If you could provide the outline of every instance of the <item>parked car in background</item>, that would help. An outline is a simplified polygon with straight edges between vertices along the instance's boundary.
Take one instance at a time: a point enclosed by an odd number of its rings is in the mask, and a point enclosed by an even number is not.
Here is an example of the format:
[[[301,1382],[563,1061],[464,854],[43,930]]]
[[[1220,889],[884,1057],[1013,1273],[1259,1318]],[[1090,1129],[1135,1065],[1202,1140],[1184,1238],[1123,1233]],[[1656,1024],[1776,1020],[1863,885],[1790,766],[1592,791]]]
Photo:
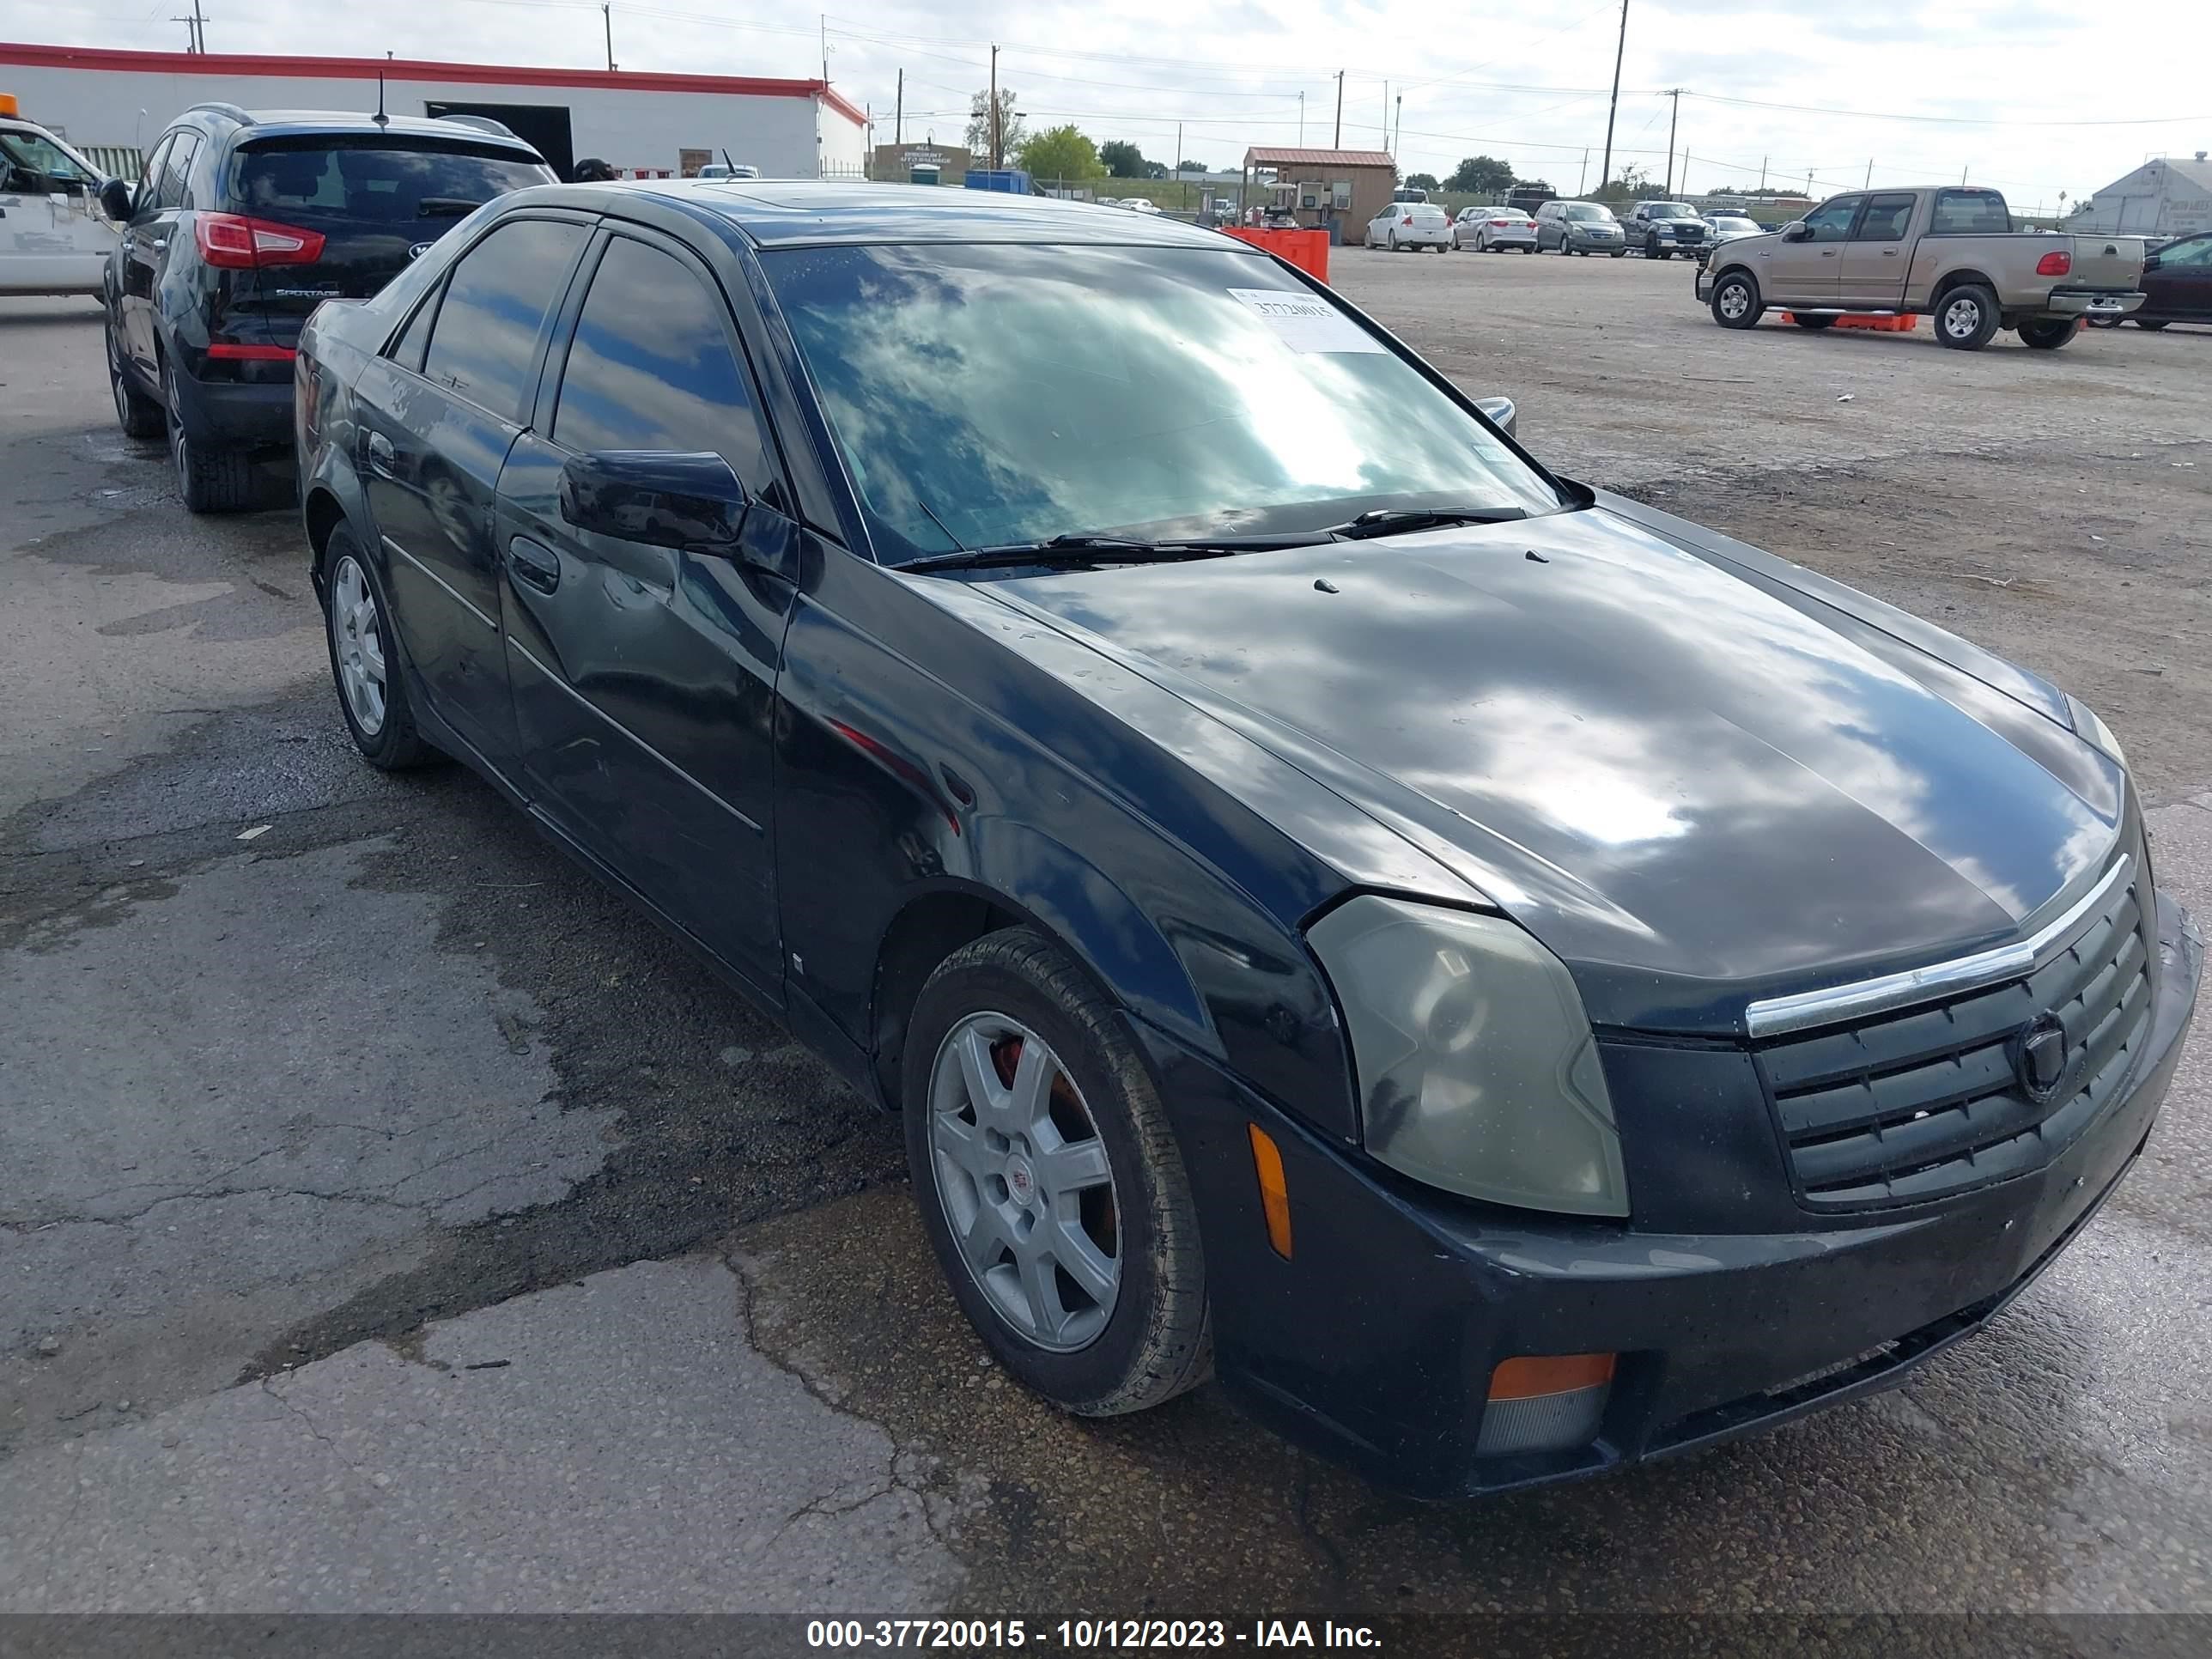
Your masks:
[[[1554,247],[1563,253],[1587,255],[1601,252],[1616,258],[1624,256],[1627,247],[1624,230],[1608,207],[1594,202],[1553,200],[1542,204],[1535,214],[1538,252]]]
[[[710,163],[702,166],[696,176],[703,179],[752,179],[761,176],[757,166],[725,161],[718,163]]]
[[[428,119],[294,111],[257,116],[230,104],[204,104],[185,111],[155,143],[136,190],[118,180],[106,186],[106,209],[125,228],[103,279],[108,370],[118,421],[132,437],[167,436],[180,496],[191,512],[234,511],[252,502],[256,454],[288,445],[292,434],[293,358],[301,328],[320,304],[371,297],[472,212],[510,190],[555,180],[538,151],[483,118]]]
[[[1765,234],[1763,228],[1747,215],[1731,211],[1723,211],[1705,216],[1708,230],[1705,245],[1700,252],[1700,258],[1709,258],[1714,247],[1741,238]]]
[[[1515,185],[1507,193],[1506,204],[1533,216],[1542,204],[1557,198],[1557,193],[1547,186],[1537,185]]]
[[[1698,277],[1696,292],[1723,327],[1751,328],[1769,306],[1786,307],[1801,327],[1817,331],[1848,313],[1932,315],[1939,343],[1954,349],[1979,349],[2002,328],[2014,329],[2030,347],[2051,350],[2069,343],[2084,318],[2118,319],[2142,307],[2144,259],[2140,240],[2128,236],[2015,232],[2003,196],[1985,186],[1849,192],[1832,198],[1777,234],[1736,240],[1718,249]]]
[[[1368,247],[1413,252],[1426,246],[1442,252],[1454,246],[1453,223],[1443,209],[1422,201],[1397,200],[1391,203],[1368,224],[1364,241]]]
[[[1099,198],[1105,205],[1139,214],[1158,214],[1161,210],[1156,204],[1149,198],[1139,197],[1109,197]]]
[[[0,112],[0,295],[99,295],[106,264],[118,240],[118,228],[100,204],[101,176],[88,160],[51,131],[12,112]]]
[[[1528,254],[1536,252],[1537,235],[1535,222],[1530,215],[1512,208],[1471,206],[1462,210],[1453,223],[1454,246],[1462,248],[1471,247],[1480,252],[1510,247]]]
[[[2146,300],[2130,318],[2138,327],[2154,331],[2173,322],[2212,324],[2212,229],[2178,238],[2166,243],[2147,258],[2141,285]]]
[[[1637,204],[1623,228],[1628,240],[1638,247],[1648,258],[1669,259],[1678,252],[1694,258],[1705,249],[1710,230],[1704,218],[1686,203],[1667,201],[1641,201]]]
[[[919,1222],[963,1313],[1006,1374],[1063,1410],[1100,1417],[1156,1407],[1212,1374],[1269,1424],[1432,1498],[1567,1479],[1707,1443],[1894,1384],[1984,1327],[2072,1241],[2136,1163],[2181,1058],[2202,954],[2183,908],[2153,884],[2139,797],[2112,732],[2077,698],[1936,626],[1682,519],[1557,477],[1400,343],[1259,249],[1171,222],[1120,224],[1065,203],[808,181],[725,191],[653,182],[524,191],[473,218],[368,303],[320,308],[299,341],[301,515],[343,729],[370,765],[465,759],[568,851],[654,915],[903,1123]],[[1232,465],[1190,465],[1193,407]]]

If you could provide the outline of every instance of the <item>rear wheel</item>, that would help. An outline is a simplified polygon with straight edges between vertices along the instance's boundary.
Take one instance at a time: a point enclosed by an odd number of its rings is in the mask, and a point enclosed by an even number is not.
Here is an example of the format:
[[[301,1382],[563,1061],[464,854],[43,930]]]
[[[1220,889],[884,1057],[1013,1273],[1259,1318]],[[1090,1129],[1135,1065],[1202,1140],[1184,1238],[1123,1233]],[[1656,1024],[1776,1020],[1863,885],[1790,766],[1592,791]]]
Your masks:
[[[916,1002],[902,1069],[909,1164],[923,1224],[962,1310],[1000,1362],[1017,1379],[1066,1411],[1097,1417],[1157,1406],[1204,1378],[1210,1358],[1210,1322],[1200,1244],[1188,1175],[1157,1089],[1113,1002],[1054,944],[1030,928],[1010,928],[963,947],[937,969]]]
[[[173,363],[165,363],[163,372],[167,442],[179,495],[187,509],[195,514],[240,512],[253,504],[253,475],[249,457],[242,451],[218,447],[207,434],[194,433],[184,409],[177,372]]]
[[[2073,339],[2078,330],[2078,321],[2072,319],[2028,321],[2019,325],[2017,331],[2024,343],[2032,348],[2046,350],[2062,348]]]
[[[2147,331],[2160,331],[2168,325],[2165,320],[2152,320],[2148,321],[2138,320],[2136,325]]]
[[[326,640],[342,712],[355,744],[365,759],[380,769],[399,770],[437,760],[438,753],[417,732],[401,677],[390,612],[380,585],[347,529],[342,526],[332,532],[323,556],[330,573],[325,586]]]
[[[127,436],[136,439],[153,439],[163,436],[165,428],[164,412],[161,403],[142,392],[132,381],[118,355],[112,330],[106,330],[107,362],[112,397],[120,427]]]
[[[1837,319],[1832,316],[1792,313],[1791,319],[1796,326],[1809,331],[1819,331],[1831,327]]]
[[[1954,349],[1977,350],[1983,348],[1996,332],[2001,322],[1996,295],[1984,284],[1966,283],[1948,290],[1936,305],[1936,336],[1940,344]]]
[[[1756,325],[1765,310],[1754,279],[1745,271],[1733,271],[1724,274],[1714,286],[1711,301],[1711,313],[1716,322],[1725,328],[1747,329]]]

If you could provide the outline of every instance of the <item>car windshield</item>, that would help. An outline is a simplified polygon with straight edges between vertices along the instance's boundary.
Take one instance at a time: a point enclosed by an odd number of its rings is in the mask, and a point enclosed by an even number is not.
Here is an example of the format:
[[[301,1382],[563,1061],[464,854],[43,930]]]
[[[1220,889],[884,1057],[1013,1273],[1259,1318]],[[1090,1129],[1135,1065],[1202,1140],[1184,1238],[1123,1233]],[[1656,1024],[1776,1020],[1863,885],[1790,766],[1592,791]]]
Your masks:
[[[1656,219],[1680,220],[1694,219],[1698,216],[1694,210],[1683,204],[1656,203],[1647,204],[1644,210],[1647,217]]]
[[[40,135],[13,130],[0,131],[0,189],[21,193],[88,195],[99,184],[97,177],[58,145]]]
[[[423,217],[452,216],[514,189],[548,182],[546,169],[517,155],[426,145],[399,146],[386,139],[350,143],[322,136],[303,141],[282,141],[240,151],[233,164],[228,199],[245,211],[297,218],[328,216],[376,223],[410,223]]]
[[[1609,209],[1599,204],[1577,203],[1567,205],[1562,211],[1566,218],[1580,222],[1611,222],[1614,216]]]
[[[1717,215],[1710,221],[1717,228],[1725,229],[1756,232],[1758,228],[1756,222],[1746,216],[1732,215]]]
[[[1557,490],[1467,411],[1342,309],[1272,261],[1232,249],[1002,246],[849,246],[768,251],[763,259],[885,561],[1070,536],[1270,534],[1322,529],[1374,508],[1469,507],[1539,514],[1562,505]]]

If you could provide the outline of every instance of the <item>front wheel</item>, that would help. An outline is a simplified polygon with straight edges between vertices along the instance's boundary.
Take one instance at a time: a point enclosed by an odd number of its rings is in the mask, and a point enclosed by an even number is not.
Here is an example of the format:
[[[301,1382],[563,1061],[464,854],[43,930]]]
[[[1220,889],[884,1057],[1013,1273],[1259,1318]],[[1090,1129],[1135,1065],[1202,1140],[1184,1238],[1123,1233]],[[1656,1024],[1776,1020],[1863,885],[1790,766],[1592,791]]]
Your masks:
[[[909,1022],[902,1073],[908,1158],[922,1223],[963,1313],[1008,1373],[1062,1409],[1091,1417],[1125,1413],[1159,1404],[1203,1380],[1210,1361],[1210,1320],[1202,1254],[1188,1176],[1158,1090],[1115,1005],[1059,946],[1030,928],[994,933],[957,951],[930,976]]]
[[[2061,349],[2072,340],[2078,331],[2078,320],[2072,319],[2032,320],[2019,325],[2017,331],[2026,345],[2038,349],[2051,350]]]
[[[1625,248],[1613,250],[1608,253],[1609,258],[1617,259],[1624,258],[1626,251]]]
[[[1978,350],[1985,346],[2001,325],[1996,294],[1985,285],[1968,283],[1949,290],[1937,304],[1936,337],[1940,344],[1954,349]]]
[[[1732,271],[1723,276],[1714,286],[1710,305],[1715,321],[1725,328],[1747,329],[1756,325],[1765,310],[1754,280],[1744,271]]]

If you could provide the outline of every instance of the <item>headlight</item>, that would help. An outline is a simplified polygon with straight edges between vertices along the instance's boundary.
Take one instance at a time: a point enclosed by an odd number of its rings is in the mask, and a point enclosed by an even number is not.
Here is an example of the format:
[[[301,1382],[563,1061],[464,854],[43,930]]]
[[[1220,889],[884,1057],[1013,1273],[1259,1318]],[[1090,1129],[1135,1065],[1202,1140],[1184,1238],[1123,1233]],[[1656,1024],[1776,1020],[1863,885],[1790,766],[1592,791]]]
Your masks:
[[[2120,744],[2104,720],[2087,704],[2069,693],[2067,702],[2076,734],[2125,769],[2127,763]]]
[[[1368,1152],[1413,1179],[1470,1197],[1523,1207],[1598,1216],[1627,1216],[1627,1189],[1617,1132],[1591,1029],[1573,981],[1563,963],[1522,930],[1504,919],[1361,895],[1331,912],[1308,933],[1347,1015]]]

